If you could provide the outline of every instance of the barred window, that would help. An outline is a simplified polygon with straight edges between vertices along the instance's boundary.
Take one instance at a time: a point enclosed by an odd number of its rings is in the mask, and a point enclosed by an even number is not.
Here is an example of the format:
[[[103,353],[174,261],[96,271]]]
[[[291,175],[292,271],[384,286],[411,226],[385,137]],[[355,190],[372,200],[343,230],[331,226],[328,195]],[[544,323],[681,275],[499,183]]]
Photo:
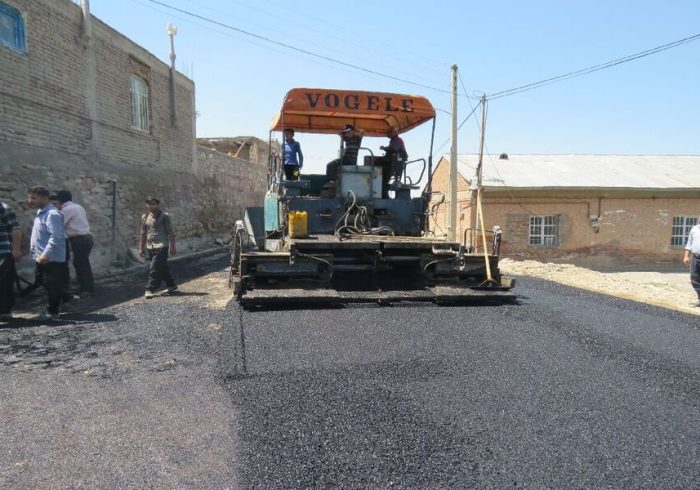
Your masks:
[[[144,80],[133,75],[130,76],[131,98],[131,124],[133,128],[148,132],[149,130],[149,95],[148,86]]]
[[[674,216],[673,220],[671,242],[671,247],[685,247],[691,228],[698,223],[698,217],[694,216]]]
[[[554,215],[546,215],[542,216],[531,216],[529,219],[529,244],[537,246],[546,246],[553,247],[558,245],[558,216]]]
[[[4,2],[0,1],[0,44],[14,50],[22,53],[26,52],[26,47],[24,27],[24,21],[20,11],[15,8],[10,6]]]

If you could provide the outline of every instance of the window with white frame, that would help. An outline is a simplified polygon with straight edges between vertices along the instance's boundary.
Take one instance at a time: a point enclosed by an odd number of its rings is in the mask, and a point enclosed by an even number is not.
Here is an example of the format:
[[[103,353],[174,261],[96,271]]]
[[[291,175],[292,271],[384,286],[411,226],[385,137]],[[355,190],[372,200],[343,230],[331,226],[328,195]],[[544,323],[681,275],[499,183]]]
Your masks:
[[[0,44],[14,50],[22,53],[26,52],[26,47],[24,27],[24,21],[20,11],[0,0]]]
[[[698,216],[675,216],[673,218],[671,242],[671,247],[685,247],[688,239],[689,233],[692,227],[698,224]]]
[[[542,216],[530,216],[529,221],[529,244],[536,246],[547,246],[552,247],[558,245],[558,215],[544,215]]]
[[[131,75],[130,78],[131,102],[131,123],[133,128],[145,131],[149,131],[149,91],[148,86],[144,80],[136,76]]]

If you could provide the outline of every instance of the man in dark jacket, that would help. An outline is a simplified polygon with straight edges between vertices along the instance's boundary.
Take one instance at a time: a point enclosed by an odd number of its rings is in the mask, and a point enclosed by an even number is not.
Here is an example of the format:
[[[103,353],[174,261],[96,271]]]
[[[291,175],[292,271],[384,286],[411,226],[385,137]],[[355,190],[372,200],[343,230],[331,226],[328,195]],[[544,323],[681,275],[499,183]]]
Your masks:
[[[382,198],[388,198],[389,183],[392,177],[399,180],[405,168],[406,161],[408,160],[408,155],[405,148],[405,145],[397,130],[392,128],[387,131],[387,136],[390,140],[388,146],[380,146],[380,149],[385,151],[385,155],[380,160],[382,168]]]

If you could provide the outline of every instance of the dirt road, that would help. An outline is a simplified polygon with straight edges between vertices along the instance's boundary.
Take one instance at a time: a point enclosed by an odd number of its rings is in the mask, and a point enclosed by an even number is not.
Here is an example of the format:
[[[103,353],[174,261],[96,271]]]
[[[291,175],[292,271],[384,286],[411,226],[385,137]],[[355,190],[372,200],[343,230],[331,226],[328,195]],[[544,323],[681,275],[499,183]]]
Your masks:
[[[627,264],[608,264],[585,267],[564,263],[544,263],[531,260],[519,261],[504,259],[500,262],[501,270],[508,275],[522,275],[536,277],[587,290],[692,314],[700,315],[700,308],[692,306],[696,299],[689,281],[689,273],[682,265],[670,264],[660,264],[637,267]]]

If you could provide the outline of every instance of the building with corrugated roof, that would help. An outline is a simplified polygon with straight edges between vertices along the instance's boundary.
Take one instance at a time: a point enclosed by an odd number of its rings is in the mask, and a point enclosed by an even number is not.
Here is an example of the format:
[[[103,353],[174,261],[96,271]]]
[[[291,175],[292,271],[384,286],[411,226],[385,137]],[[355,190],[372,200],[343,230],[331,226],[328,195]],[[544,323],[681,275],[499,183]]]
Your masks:
[[[516,258],[545,258],[599,255],[634,260],[679,260],[690,228],[697,223],[700,212],[700,156],[572,155],[503,155],[485,156],[482,175],[485,227],[488,231],[498,224],[503,232],[502,254]],[[463,238],[475,221],[475,197],[469,186],[475,179],[478,155],[459,155],[458,160],[458,234]],[[430,226],[437,234],[446,233],[449,199],[448,193],[449,155],[443,155],[433,174],[433,204],[436,210]]]

